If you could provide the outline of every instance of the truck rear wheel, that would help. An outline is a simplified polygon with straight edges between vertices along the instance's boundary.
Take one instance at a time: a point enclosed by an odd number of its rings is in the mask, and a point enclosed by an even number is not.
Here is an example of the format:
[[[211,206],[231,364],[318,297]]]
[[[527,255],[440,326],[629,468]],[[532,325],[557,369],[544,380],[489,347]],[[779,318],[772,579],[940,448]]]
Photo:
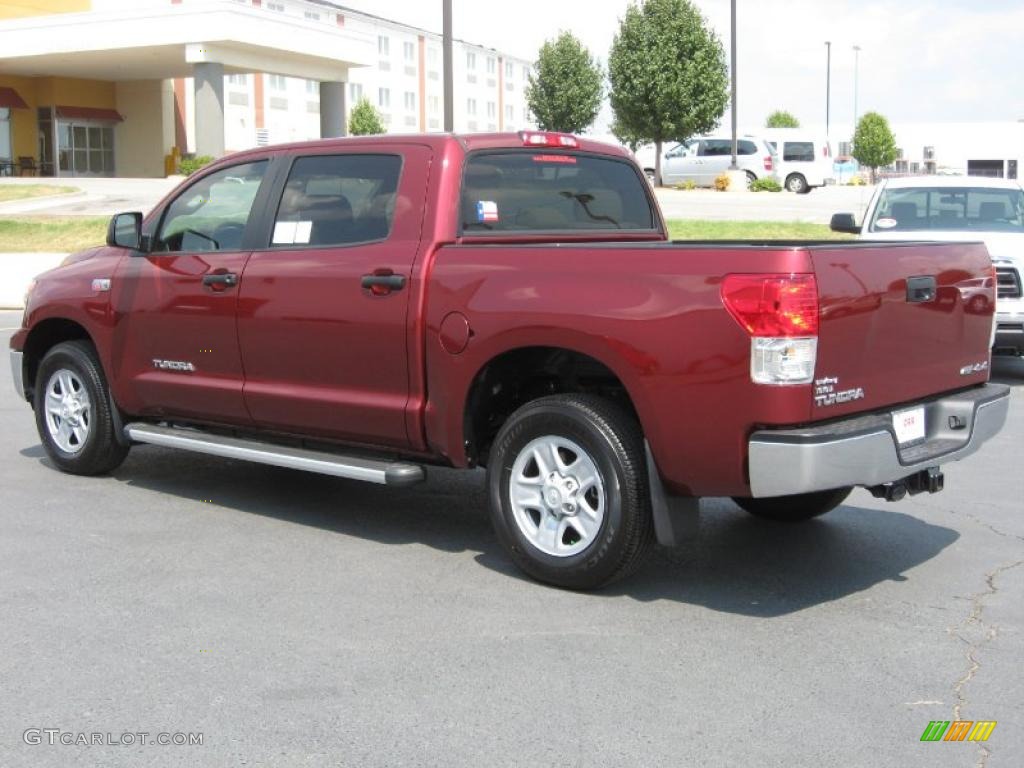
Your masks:
[[[733,497],[735,503],[754,516],[784,522],[801,522],[825,514],[840,505],[852,491],[851,487],[778,497],[752,498]]]
[[[653,527],[642,435],[636,420],[614,403],[599,397],[572,394],[540,398],[521,407],[504,423],[491,449],[488,462],[488,484],[491,518],[499,540],[519,567],[533,578],[556,586],[573,589],[593,589],[628,575],[639,566],[653,541]]]
[[[37,429],[44,447],[51,460],[63,471],[81,475],[95,475],[112,471],[124,461],[129,449],[116,440],[107,385],[94,347],[86,341],[71,341],[58,344],[48,351],[41,362],[37,373],[34,400]]]

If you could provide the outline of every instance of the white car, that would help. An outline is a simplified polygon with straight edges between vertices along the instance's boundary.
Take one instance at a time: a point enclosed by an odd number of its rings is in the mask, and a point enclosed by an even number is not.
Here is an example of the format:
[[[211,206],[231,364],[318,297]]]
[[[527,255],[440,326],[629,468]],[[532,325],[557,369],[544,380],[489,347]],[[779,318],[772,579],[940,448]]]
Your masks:
[[[732,137],[697,137],[669,147],[663,154],[661,170],[663,185],[683,184],[690,182],[701,187],[712,187],[716,177],[728,170],[731,163]],[[766,177],[775,177],[776,158],[772,149],[763,139],[750,136],[738,137],[737,164],[747,175],[749,181]],[[637,161],[653,182],[655,154],[652,149],[640,147],[635,154]]]
[[[995,353],[1024,356],[1024,297],[1021,292],[1024,275],[1024,188],[1019,181],[980,177],[945,177],[927,176],[885,180],[879,184],[869,204],[862,225],[857,225],[853,213],[840,213],[832,217],[832,230],[857,234],[863,239],[879,241],[922,240],[953,242],[984,241],[997,272],[996,320],[993,349]],[[972,292],[972,286],[963,286],[963,291]],[[965,293],[965,305],[969,298]]]
[[[828,141],[802,132],[798,129],[776,129],[766,131],[764,135],[766,141],[777,154],[776,173],[784,187],[793,193],[806,194],[816,187],[822,187],[834,179],[834,162],[831,146]]]

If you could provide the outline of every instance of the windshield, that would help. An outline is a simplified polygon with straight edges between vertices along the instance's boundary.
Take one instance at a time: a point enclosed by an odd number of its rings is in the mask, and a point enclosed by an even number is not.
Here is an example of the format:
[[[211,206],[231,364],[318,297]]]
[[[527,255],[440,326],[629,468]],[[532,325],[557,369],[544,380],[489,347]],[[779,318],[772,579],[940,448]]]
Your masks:
[[[873,232],[938,230],[953,231],[976,231],[1024,233],[1024,191],[1017,189],[961,187],[919,187],[886,189],[882,193],[869,228]]]
[[[484,152],[471,154],[466,165],[461,208],[461,225],[463,232],[476,235],[492,232],[529,231],[571,232],[597,230],[654,230],[658,226],[646,190],[646,182],[630,162],[604,157],[543,149]]]

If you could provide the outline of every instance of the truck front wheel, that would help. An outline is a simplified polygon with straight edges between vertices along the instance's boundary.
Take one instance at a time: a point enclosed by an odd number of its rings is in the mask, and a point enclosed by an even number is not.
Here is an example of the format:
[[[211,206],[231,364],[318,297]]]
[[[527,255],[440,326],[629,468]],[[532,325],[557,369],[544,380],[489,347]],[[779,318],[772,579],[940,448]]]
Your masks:
[[[69,474],[94,475],[109,472],[121,465],[129,450],[116,439],[106,381],[94,347],[87,341],[70,341],[58,344],[48,351],[40,363],[36,379],[34,405],[38,432],[46,452],[57,467]]]
[[[851,487],[778,497],[752,498],[733,497],[735,503],[754,516],[784,522],[801,522],[825,514],[840,505],[852,491]]]
[[[653,528],[642,435],[636,420],[617,405],[600,397],[570,394],[539,398],[519,408],[503,425],[491,449],[488,462],[488,485],[492,523],[500,541],[517,565],[533,578],[556,586],[573,589],[593,589],[628,575],[640,565],[653,540]]]

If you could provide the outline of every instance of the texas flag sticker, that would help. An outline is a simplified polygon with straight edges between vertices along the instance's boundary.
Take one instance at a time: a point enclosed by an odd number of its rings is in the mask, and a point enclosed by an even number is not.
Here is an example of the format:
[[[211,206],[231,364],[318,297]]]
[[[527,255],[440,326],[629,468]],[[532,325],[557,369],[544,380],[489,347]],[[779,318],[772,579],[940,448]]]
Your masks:
[[[478,201],[477,206],[477,216],[478,222],[497,222],[499,219],[497,205],[495,201]]]

